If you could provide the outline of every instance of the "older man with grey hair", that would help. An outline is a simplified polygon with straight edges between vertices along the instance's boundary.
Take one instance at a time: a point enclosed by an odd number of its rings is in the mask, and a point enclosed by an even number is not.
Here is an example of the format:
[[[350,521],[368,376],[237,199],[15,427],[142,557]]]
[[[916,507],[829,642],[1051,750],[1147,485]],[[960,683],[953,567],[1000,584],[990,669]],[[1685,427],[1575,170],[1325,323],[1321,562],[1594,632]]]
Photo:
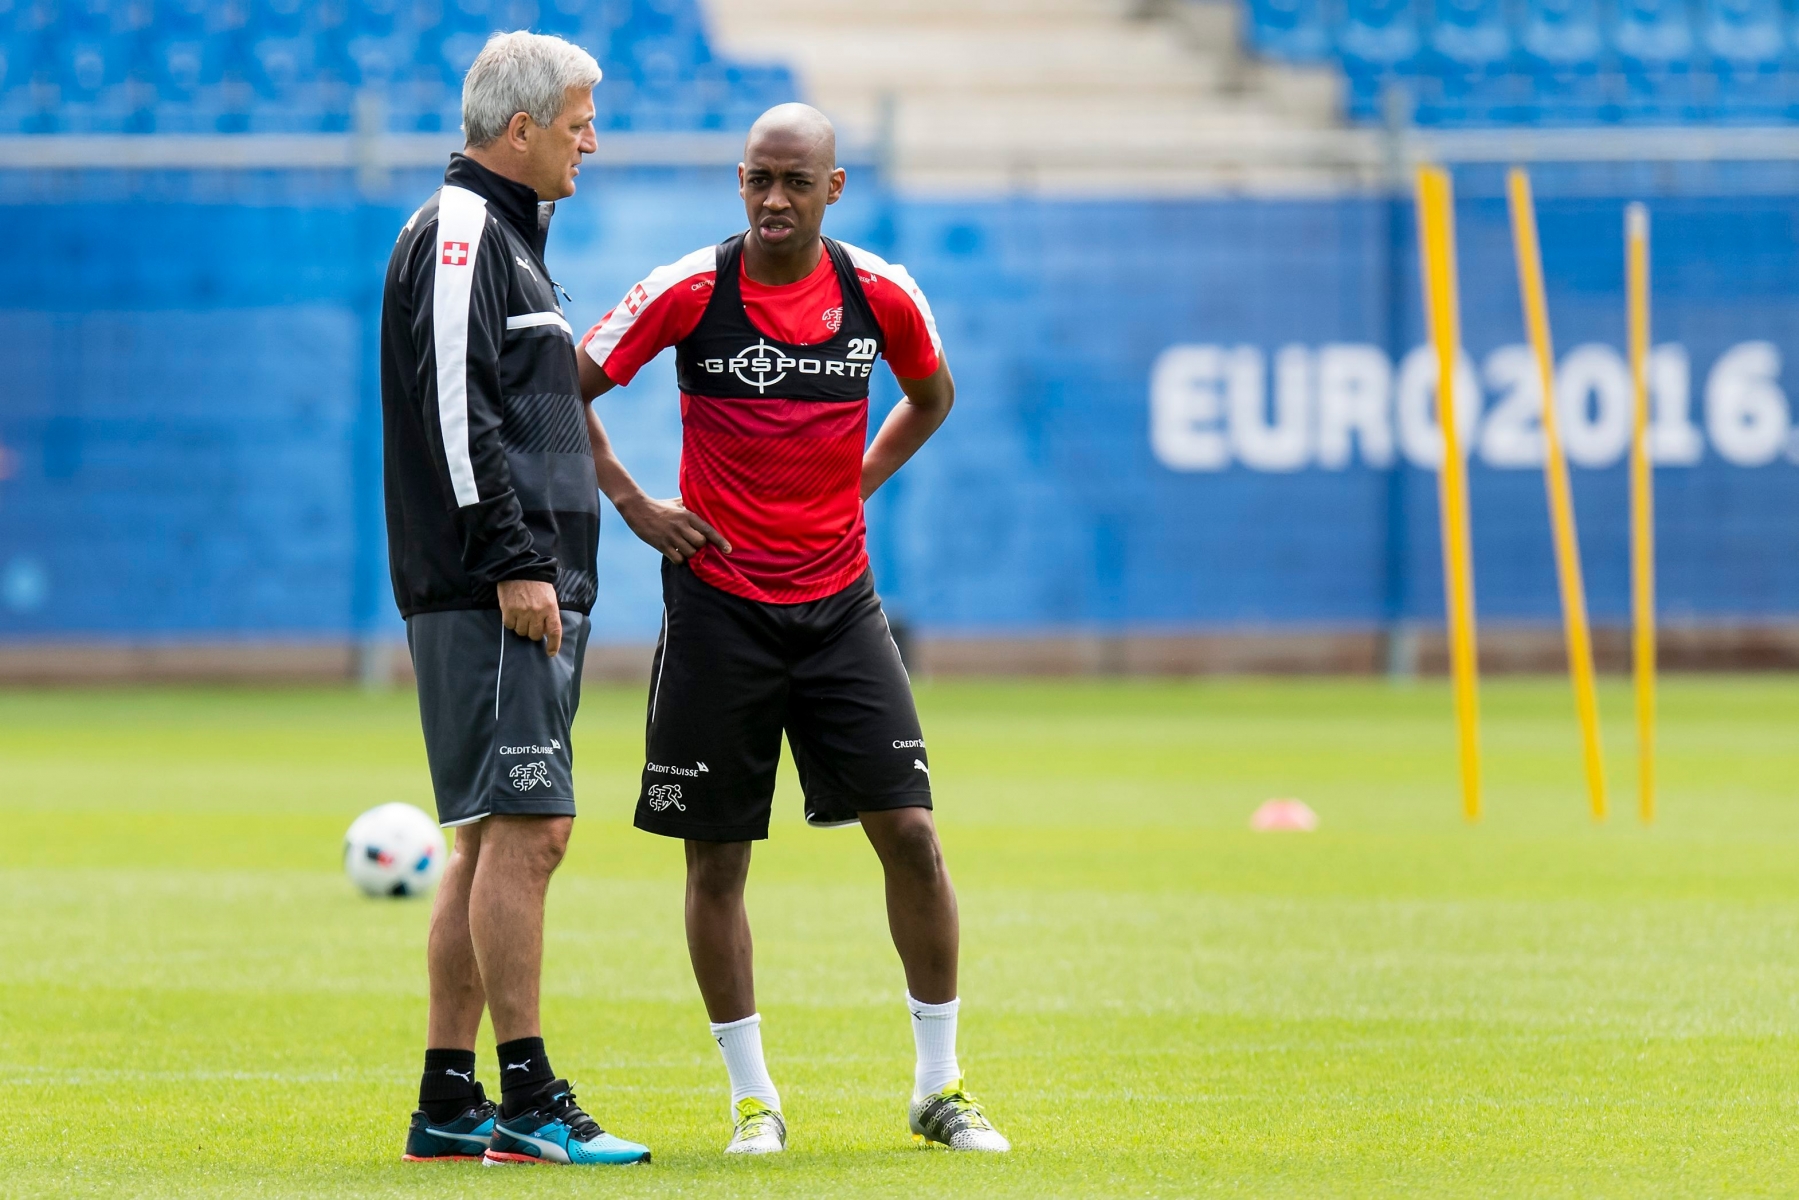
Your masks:
[[[392,581],[412,652],[426,749],[440,822],[455,829],[455,845],[431,915],[429,1019],[423,1078],[404,1153],[407,1161],[602,1164],[648,1161],[648,1148],[604,1133],[550,1068],[539,1018],[544,903],[549,877],[564,855],[575,812],[570,748],[590,612],[596,596],[597,493],[573,342],[543,255],[553,202],[573,195],[582,157],[596,150],[592,93],[602,74],[590,54],[558,38],[519,32],[493,35],[468,71],[462,94],[466,150],[452,156],[443,185],[407,222],[391,254],[384,291],[381,343],[386,495]],[[503,1092],[497,1109],[476,1081],[475,1041],[484,1009],[491,1013]]]

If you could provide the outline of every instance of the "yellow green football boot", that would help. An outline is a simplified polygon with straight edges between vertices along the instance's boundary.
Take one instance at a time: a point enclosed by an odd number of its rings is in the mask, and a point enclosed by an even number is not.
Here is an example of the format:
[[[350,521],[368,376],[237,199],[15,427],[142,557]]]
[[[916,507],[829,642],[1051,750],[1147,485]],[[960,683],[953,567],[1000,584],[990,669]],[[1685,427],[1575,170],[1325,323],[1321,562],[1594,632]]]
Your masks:
[[[746,1097],[737,1103],[735,1110],[735,1127],[732,1137],[724,1150],[725,1154],[766,1154],[783,1152],[786,1147],[786,1129],[781,1112],[757,1097]]]
[[[909,1123],[915,1138],[925,1143],[936,1143],[957,1151],[1007,1152],[1011,1148],[1008,1140],[995,1129],[978,1102],[964,1091],[959,1079],[941,1092],[914,1100],[910,1108]]]

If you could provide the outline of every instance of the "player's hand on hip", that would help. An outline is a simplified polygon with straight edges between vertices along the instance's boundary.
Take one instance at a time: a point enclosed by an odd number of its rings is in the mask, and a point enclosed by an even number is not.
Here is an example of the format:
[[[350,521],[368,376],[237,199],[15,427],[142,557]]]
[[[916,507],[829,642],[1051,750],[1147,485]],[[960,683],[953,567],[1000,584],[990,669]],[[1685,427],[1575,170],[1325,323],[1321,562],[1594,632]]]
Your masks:
[[[686,508],[679,498],[660,502],[644,494],[619,507],[620,514],[634,533],[647,544],[655,548],[672,562],[683,563],[710,543],[728,555],[732,550],[731,544],[706,521]]]
[[[531,580],[509,580],[498,583],[497,590],[504,627],[532,641],[543,641],[547,656],[554,657],[559,651],[563,635],[558,600],[553,584]]]

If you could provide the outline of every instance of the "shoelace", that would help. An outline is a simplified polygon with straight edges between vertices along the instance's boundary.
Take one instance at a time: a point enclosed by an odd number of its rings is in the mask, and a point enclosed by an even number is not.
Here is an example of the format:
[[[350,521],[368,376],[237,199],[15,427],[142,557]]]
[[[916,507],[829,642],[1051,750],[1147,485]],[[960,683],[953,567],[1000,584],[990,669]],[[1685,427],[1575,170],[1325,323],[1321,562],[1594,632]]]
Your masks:
[[[565,1082],[559,1081],[555,1086],[562,1089],[554,1096],[544,1110],[551,1117],[564,1123],[578,1140],[589,1141],[605,1132],[597,1122],[577,1105],[575,1095]]]
[[[968,1093],[959,1090],[942,1094],[944,1099],[975,1128],[984,1129],[992,1129],[991,1123],[986,1117],[978,1101]]]
[[[738,1137],[743,1138],[757,1137],[766,1132],[778,1132],[776,1121],[777,1113],[773,1110],[763,1109],[750,1114],[742,1119],[738,1128]]]

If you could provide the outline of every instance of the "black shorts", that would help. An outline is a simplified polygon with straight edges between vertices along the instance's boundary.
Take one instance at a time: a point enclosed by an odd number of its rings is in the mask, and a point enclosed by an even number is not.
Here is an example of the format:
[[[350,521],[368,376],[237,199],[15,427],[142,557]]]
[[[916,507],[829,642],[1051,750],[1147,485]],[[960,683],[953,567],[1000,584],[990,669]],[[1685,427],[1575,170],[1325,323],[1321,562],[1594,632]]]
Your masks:
[[[542,643],[530,641],[504,628],[497,608],[423,613],[406,619],[407,635],[415,671],[424,739],[441,825],[466,825],[492,814],[574,816],[570,729],[579,703],[582,665],[591,624],[583,613],[561,611],[563,638],[557,657],[547,657]]]
[[[806,819],[815,826],[854,822],[860,812],[931,805],[928,760],[908,679],[869,574],[833,596],[796,604],[767,604],[732,595],[698,579],[689,568],[664,562],[665,621],[652,672],[644,775],[634,824],[650,832],[692,840],[726,842],[766,839],[783,731],[789,741],[804,793]]]

